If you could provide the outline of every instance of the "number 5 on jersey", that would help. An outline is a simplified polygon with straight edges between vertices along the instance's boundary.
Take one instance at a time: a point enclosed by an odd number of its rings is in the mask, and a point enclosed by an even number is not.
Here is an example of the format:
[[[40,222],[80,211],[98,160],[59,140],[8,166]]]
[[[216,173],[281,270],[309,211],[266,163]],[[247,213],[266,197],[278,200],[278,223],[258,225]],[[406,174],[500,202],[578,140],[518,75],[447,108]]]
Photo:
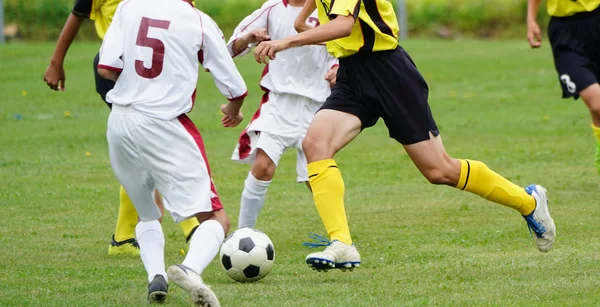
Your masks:
[[[143,78],[152,79],[158,77],[161,73],[163,69],[165,46],[163,42],[156,38],[148,37],[149,27],[168,30],[171,21],[163,20],[159,20],[143,17],[141,21],[136,42],[137,46],[147,47],[152,49],[152,57],[150,67],[148,68],[144,65],[144,61],[136,59],[135,66],[136,73]]]

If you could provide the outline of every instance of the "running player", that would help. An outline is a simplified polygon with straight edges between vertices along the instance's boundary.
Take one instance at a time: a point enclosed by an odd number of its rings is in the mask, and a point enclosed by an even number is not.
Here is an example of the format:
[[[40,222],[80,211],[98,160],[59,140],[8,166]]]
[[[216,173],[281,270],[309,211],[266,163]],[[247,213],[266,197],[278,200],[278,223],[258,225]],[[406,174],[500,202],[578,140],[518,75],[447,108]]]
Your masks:
[[[599,83],[600,77],[600,0],[547,0],[547,13],[552,16],[548,28],[548,34],[553,53],[555,66],[558,73],[559,82],[562,88],[563,98],[582,98],[589,110],[592,120],[592,129],[596,139],[595,166],[600,173],[600,87]],[[527,24],[528,32],[528,42],[532,48],[539,48],[541,44],[541,31],[536,19],[541,0],[528,0]]]
[[[339,168],[333,159],[334,155],[357,136],[365,128],[373,126],[381,116],[388,128],[390,137],[402,144],[415,165],[431,183],[448,185],[477,194],[489,200],[515,209],[522,215],[537,238],[537,248],[544,253],[552,248],[555,240],[555,225],[549,213],[545,189],[537,184],[525,188],[519,187],[491,170],[483,162],[451,158],[445,151],[439,132],[428,105],[428,86],[410,57],[398,44],[398,25],[392,4],[385,0],[322,0],[307,2],[296,21],[301,25],[309,14],[317,7],[321,26],[282,40],[262,42],[254,51],[257,62],[266,62],[270,59],[275,59],[278,52],[294,47],[323,42],[327,42],[328,51],[341,60],[336,82],[331,94],[313,120],[303,142],[303,148],[308,160],[309,177],[315,203],[331,241],[325,239],[325,250],[307,256],[306,263],[314,269],[325,270],[333,268],[352,268],[360,264],[360,256],[352,241],[346,217],[343,199],[344,185]]]
[[[216,255],[229,228],[229,221],[212,181],[201,135],[186,113],[192,109],[195,98],[199,64],[210,71],[220,92],[231,101],[221,107],[223,127],[236,127],[242,120],[240,109],[247,93],[245,83],[228,53],[222,32],[210,17],[191,6],[188,2],[179,0],[125,0],[118,6],[112,23],[107,32],[100,51],[98,71],[102,77],[116,82],[114,89],[108,92],[106,100],[113,105],[108,121],[107,136],[111,165],[115,175],[133,201],[141,220],[136,227],[136,236],[139,242],[141,257],[148,274],[148,301],[163,302],[168,292],[167,278],[191,294],[194,304],[201,306],[218,306],[219,302],[214,293],[202,282],[201,274]],[[182,264],[171,266],[165,274],[164,251],[165,239],[159,219],[163,215],[150,196],[155,187],[164,197],[164,205],[177,223],[195,216],[201,223],[190,239],[189,251]]]
[[[333,82],[337,69],[337,59],[329,55],[325,47],[316,45],[287,50],[281,53],[277,59],[269,63],[264,69],[260,85],[264,92],[260,105],[251,122],[241,134],[237,145],[232,156],[233,160],[252,164],[251,170],[246,178],[242,194],[238,227],[255,227],[256,221],[265,201],[267,189],[270,184],[279,161],[284,151],[290,148],[297,148],[297,160],[296,164],[297,182],[308,182],[307,165],[306,158],[302,149],[302,140],[314,115],[330,93],[330,85],[327,79]],[[229,51],[233,57],[247,54],[251,48],[262,41],[272,39],[281,39],[296,34],[294,22],[306,0],[268,0],[260,8],[242,20],[235,30],[228,44]],[[308,18],[314,27],[318,25],[316,11]]]
[[[52,90],[64,91],[66,78],[63,65],[67,52],[85,18],[94,20],[97,34],[102,40],[112,20],[114,12],[121,0],[77,0],[64,26],[51,59],[50,64],[44,75],[44,80]],[[120,207],[116,227],[108,249],[108,255],[126,254],[139,255],[139,247],[135,238],[135,227],[138,221],[138,215],[131,201],[122,186],[120,192]],[[100,77],[96,71],[98,56],[96,55],[94,62],[94,72],[97,92],[106,103],[105,96],[114,86],[114,82]],[[187,241],[199,223],[194,219],[190,219],[180,224]],[[162,206],[162,198],[156,194],[155,199],[158,205]],[[106,104],[110,107],[110,103]]]

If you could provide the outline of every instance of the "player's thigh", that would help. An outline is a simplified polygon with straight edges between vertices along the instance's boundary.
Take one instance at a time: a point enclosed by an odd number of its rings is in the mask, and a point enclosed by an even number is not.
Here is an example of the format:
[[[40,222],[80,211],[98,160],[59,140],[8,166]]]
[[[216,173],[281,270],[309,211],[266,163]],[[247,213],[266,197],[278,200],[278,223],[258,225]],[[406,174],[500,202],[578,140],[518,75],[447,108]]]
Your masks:
[[[588,107],[592,112],[599,112],[600,114],[600,84],[598,83],[594,83],[581,91],[580,96],[584,101]]]
[[[261,132],[258,138],[256,145],[257,151],[257,155],[256,160],[260,159],[262,163],[268,164],[269,160],[275,167],[279,163],[280,159],[287,147],[289,147],[284,138],[278,136],[267,132]],[[261,157],[259,157],[259,153],[258,149],[262,150]]]
[[[333,158],[333,156],[355,138],[361,131],[361,120],[355,115],[341,111],[330,109],[321,109],[315,116],[311,124],[303,141],[303,149],[309,163],[320,160]]]
[[[145,136],[144,161],[152,171],[151,175],[157,189],[163,195],[164,208],[170,212],[174,219],[178,222],[195,215],[200,212],[209,212],[213,211],[212,199],[216,192],[213,187],[208,164],[203,153],[203,144],[199,133],[195,127],[186,127],[178,119],[167,121],[153,119],[153,124],[144,127],[140,127],[141,133]]]
[[[115,176],[123,187],[132,201],[141,220],[146,221],[158,220],[162,215],[161,211],[154,202],[153,197],[154,184],[147,170],[144,165],[136,144],[139,140],[135,138],[135,133],[132,132],[135,119],[130,116],[119,115],[111,112],[108,123],[107,132],[107,136],[111,166]]]

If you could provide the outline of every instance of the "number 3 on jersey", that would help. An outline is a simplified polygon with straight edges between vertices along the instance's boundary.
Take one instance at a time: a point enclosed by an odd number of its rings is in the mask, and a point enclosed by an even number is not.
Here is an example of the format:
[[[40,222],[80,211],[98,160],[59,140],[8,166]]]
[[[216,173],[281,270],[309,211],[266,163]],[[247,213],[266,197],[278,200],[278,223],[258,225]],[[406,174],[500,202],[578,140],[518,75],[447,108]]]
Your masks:
[[[168,30],[171,21],[151,19],[144,16],[141,21],[136,42],[137,46],[147,47],[152,49],[152,56],[150,68],[146,68],[143,60],[135,60],[135,69],[137,74],[143,78],[152,79],[158,77],[161,73],[163,69],[165,46],[163,42],[156,38],[148,37],[149,28],[156,28]]]

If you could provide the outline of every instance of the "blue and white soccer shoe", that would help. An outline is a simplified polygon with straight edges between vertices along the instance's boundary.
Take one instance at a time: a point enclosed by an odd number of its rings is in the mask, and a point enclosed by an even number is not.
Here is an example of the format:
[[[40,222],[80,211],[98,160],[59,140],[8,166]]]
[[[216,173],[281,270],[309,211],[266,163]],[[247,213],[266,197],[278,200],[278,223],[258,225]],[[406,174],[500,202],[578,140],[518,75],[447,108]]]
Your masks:
[[[360,266],[361,260],[360,255],[354,245],[349,245],[337,240],[330,241],[321,236],[311,233],[309,237],[323,243],[304,243],[304,245],[311,248],[320,247],[326,247],[323,251],[310,254],[306,257],[306,262],[313,270],[322,271],[327,271],[330,269],[340,269],[343,271],[349,270],[351,271],[355,268]]]
[[[526,221],[531,232],[535,233],[538,250],[542,252],[548,252],[553,247],[556,236],[556,228],[553,220],[549,213],[547,196],[546,195],[546,189],[539,185],[531,185],[525,188],[525,190],[530,195],[536,199],[536,208],[532,213],[526,216],[523,216]]]

